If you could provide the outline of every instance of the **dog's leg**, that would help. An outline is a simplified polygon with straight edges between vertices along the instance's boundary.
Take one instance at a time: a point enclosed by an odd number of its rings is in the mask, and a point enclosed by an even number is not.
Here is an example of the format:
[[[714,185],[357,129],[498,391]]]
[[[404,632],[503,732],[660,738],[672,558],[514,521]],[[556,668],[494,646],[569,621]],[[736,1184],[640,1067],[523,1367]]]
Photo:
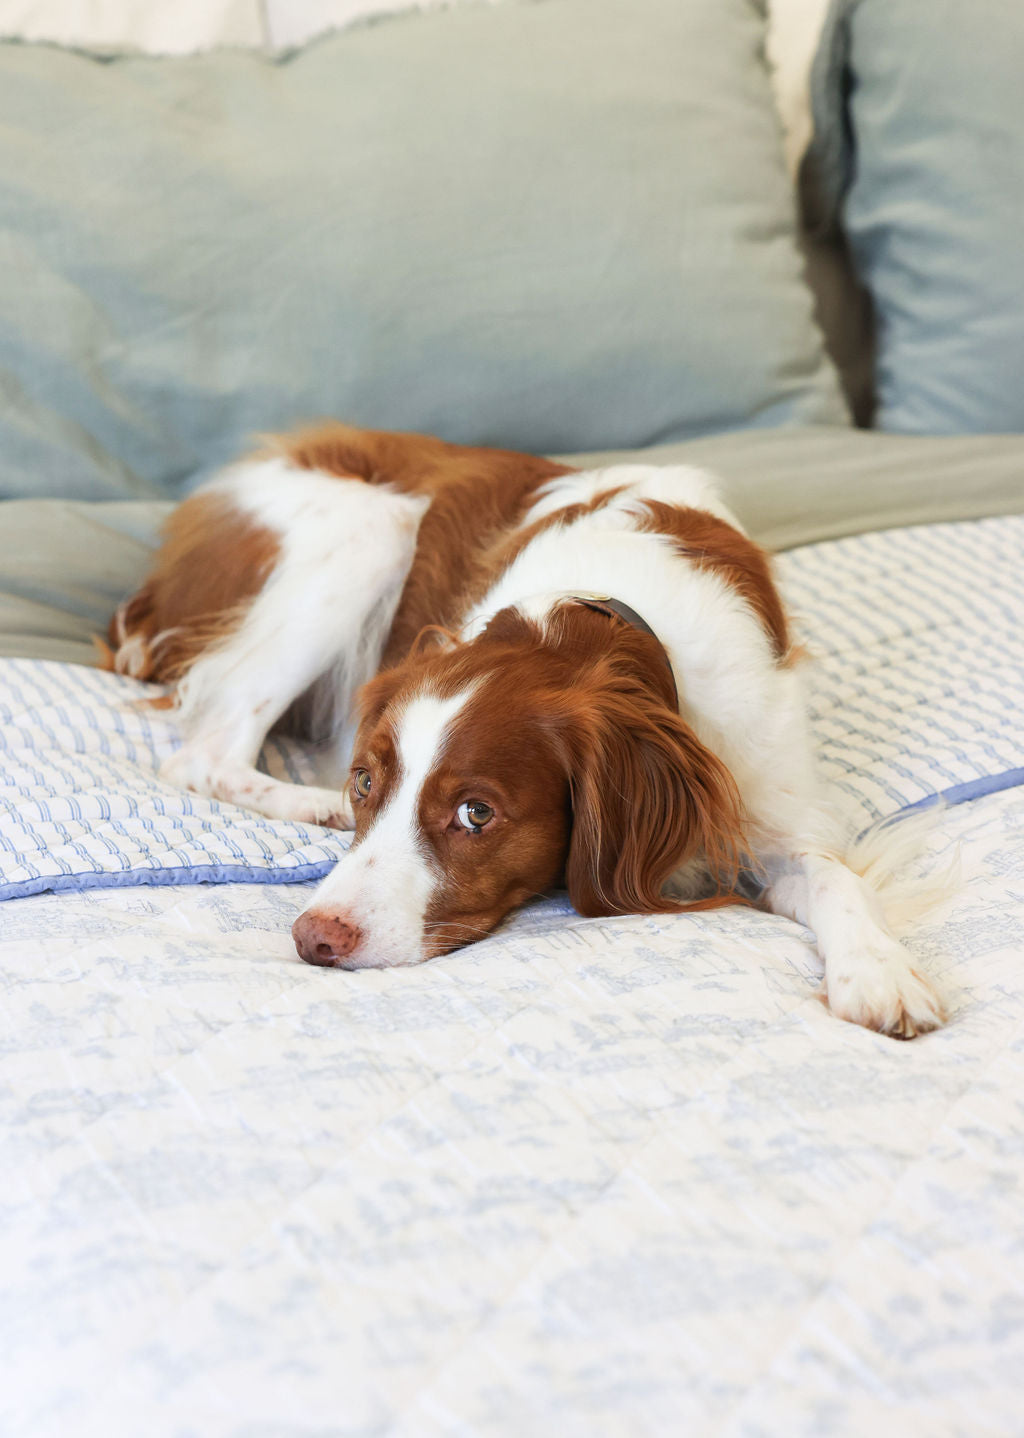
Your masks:
[[[160,772],[166,782],[276,818],[343,828],[353,827],[351,803],[346,793],[284,782],[257,771],[255,764],[267,733],[295,700],[315,681],[332,682],[331,667],[337,667],[336,687],[339,707],[349,699],[345,657],[353,636],[344,632],[357,618],[347,607],[348,596],[333,591],[324,576],[313,574],[302,607],[296,611],[278,604],[280,584],[272,581],[253,604],[241,624],[227,640],[203,653],[180,683],[177,696],[185,742],[163,765]]]
[[[268,817],[345,829],[353,827],[351,802],[346,791],[287,783],[264,774],[254,766],[270,725],[296,696],[275,680],[266,663],[282,657],[280,650],[244,651],[238,641],[246,636],[240,635],[217,656],[230,669],[230,688],[223,690],[188,722],[185,743],[161,766],[160,777],[170,784],[262,813]]]
[[[349,792],[286,783],[256,771],[255,764],[265,736],[290,706],[314,684],[328,685],[337,729],[347,725],[354,691],[375,673],[411,560],[426,500],[355,482],[291,473],[266,473],[280,461],[252,466],[254,481],[247,486],[244,466],[231,473],[232,490],[259,522],[271,521],[282,542],[278,562],[230,635],[203,651],[178,683],[176,697],[185,743],[162,767],[160,776],[168,782],[281,819],[352,828],[353,817]]]
[[[942,1008],[927,979],[915,968],[911,955],[890,930],[876,889],[843,860],[850,850],[842,818],[819,797],[799,671],[783,665],[762,679],[763,707],[757,718],[744,714],[744,728],[725,757],[739,785],[748,819],[748,837],[754,873],[763,886],[760,902],[774,912],[801,923],[812,931],[825,966],[825,981],[830,1008],[838,1017],[904,1039],[940,1026],[943,1020]],[[906,860],[905,845],[897,843],[892,856],[898,861]]]
[[[830,1009],[839,1017],[905,1040],[937,1027],[944,1021],[942,1007],[926,978],[915,968],[910,954],[888,929],[878,899],[871,887],[836,857],[811,850],[769,859],[764,865],[768,883],[763,897],[772,911],[798,921],[812,930],[825,965],[825,979]]]

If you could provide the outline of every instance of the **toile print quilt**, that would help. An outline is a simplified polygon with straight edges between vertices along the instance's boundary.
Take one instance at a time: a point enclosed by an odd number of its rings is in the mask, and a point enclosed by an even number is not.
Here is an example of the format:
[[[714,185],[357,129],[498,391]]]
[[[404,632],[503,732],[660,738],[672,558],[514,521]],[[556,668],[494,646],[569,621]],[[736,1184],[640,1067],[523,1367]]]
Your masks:
[[[180,867],[170,880],[25,893],[0,905],[0,1164],[0,1434],[14,1438],[523,1438],[664,1438],[664,1434],[862,1438],[863,1433],[1011,1434],[1019,1431],[1024,1324],[1024,787],[1020,787],[1022,521],[986,521],[821,545],[782,558],[783,581],[815,660],[811,703],[827,781],[858,823],[948,790],[961,801],[936,814],[927,864],[959,863],[960,886],[906,937],[950,1005],[948,1026],[905,1045],[833,1018],[820,1000],[820,969],[809,935],[793,922],[754,910],[581,920],[560,896],[529,907],[487,940],[414,968],[348,973],[300,964],[288,933],[312,881],[280,870],[283,855],[330,863],[322,831],[291,835],[268,855],[234,826],[240,811],[184,814],[141,844],[136,819],[172,802],[151,771],[173,734],[151,713],[153,743],[128,726],[135,689],[86,670],[4,666],[4,782],[9,814],[45,843],[13,860],[5,827],[4,882],[109,874]],[[214,842],[228,821],[246,881],[188,882],[205,863],[228,863]],[[960,582],[942,562],[949,545],[971,551]],[[25,714],[42,713],[49,739],[33,748]],[[66,869],[46,871],[49,839]]]

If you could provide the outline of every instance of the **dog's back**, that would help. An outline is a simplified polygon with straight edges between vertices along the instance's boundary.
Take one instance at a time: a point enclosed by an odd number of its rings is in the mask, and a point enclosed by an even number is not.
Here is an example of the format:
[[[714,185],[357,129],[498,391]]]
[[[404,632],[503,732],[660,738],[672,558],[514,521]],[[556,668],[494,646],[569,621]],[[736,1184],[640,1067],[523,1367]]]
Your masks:
[[[486,582],[486,554],[519,521],[542,482],[571,471],[547,459],[496,449],[453,445],[429,436],[366,430],[336,422],[268,439],[263,450],[234,465],[184,502],[170,515],[153,569],[140,590],[120,606],[109,624],[107,666],[134,677],[172,685],[180,681],[203,652],[221,643],[236,630],[275,569],[289,536],[302,522],[301,510],[317,504],[308,487],[290,508],[284,489],[305,476],[331,477],[429,501],[413,553],[394,557],[405,566],[403,591],[380,657],[385,665],[401,659],[425,624],[451,625],[460,599]],[[348,566],[351,551],[373,545],[377,528],[388,529],[388,509],[368,496],[352,515],[363,519],[365,532],[342,533],[345,543],[334,562]],[[324,533],[333,529],[331,515],[324,513]]]

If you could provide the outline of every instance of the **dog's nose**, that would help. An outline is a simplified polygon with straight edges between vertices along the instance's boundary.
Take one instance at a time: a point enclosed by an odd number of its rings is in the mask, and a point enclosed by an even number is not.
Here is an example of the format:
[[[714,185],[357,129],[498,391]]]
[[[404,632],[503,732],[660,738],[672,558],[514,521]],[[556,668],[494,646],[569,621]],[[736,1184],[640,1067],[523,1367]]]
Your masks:
[[[292,934],[300,957],[309,964],[330,967],[347,967],[345,962],[359,944],[362,934],[358,926],[347,919],[315,910],[309,910],[301,914],[292,927]]]

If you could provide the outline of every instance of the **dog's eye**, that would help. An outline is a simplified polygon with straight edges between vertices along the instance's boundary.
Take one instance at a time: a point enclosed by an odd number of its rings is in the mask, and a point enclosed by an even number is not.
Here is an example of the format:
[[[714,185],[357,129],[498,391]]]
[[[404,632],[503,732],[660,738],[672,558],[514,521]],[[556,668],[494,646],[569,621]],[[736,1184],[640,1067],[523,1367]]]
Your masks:
[[[460,805],[456,813],[457,820],[462,827],[470,832],[479,832],[490,823],[494,816],[494,811],[490,806],[482,801],[468,801]]]
[[[352,781],[354,791],[357,797],[365,799],[370,794],[372,787],[372,778],[369,772],[364,769],[358,769],[354,771]]]

